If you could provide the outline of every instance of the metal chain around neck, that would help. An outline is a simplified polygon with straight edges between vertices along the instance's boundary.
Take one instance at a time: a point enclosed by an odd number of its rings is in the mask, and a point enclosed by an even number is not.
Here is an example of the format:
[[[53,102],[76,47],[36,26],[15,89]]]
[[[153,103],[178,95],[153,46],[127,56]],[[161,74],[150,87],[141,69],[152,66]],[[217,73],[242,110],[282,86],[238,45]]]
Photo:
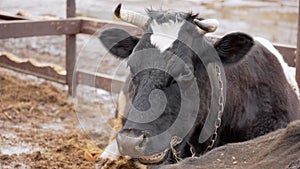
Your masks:
[[[210,151],[213,147],[216,141],[218,133],[217,133],[219,126],[220,128],[221,123],[221,119],[223,114],[224,108],[224,101],[223,88],[224,90],[223,82],[221,76],[221,70],[219,66],[217,65],[216,64],[215,68],[217,75],[220,95],[219,93],[218,107],[219,106],[218,112],[217,119],[215,123],[215,127],[214,132],[212,135],[209,146],[206,148],[205,152]]]
[[[216,64],[215,68],[218,80],[219,89],[220,95],[219,93],[219,98],[218,103],[219,107],[217,117],[217,119],[215,123],[215,127],[214,132],[212,135],[209,146],[206,148],[205,152],[206,152],[210,151],[213,147],[217,138],[217,131],[221,124],[221,119],[223,114],[224,108],[224,97],[223,92],[224,88],[223,83],[221,76],[221,70],[219,66],[217,65]],[[174,157],[177,162],[183,160],[177,155],[181,152],[176,152],[175,148],[174,147],[182,142],[182,138],[181,138],[177,136],[173,136],[171,139],[170,144],[171,150]],[[195,155],[195,154],[192,150],[192,146],[190,144],[191,148],[190,150],[193,155],[194,157]]]

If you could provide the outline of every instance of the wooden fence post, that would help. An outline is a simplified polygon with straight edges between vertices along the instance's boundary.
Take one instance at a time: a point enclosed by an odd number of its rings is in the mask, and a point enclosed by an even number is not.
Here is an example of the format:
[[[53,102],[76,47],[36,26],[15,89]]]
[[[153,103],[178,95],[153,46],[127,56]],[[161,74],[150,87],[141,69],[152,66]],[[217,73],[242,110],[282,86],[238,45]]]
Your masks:
[[[68,92],[69,96],[71,96],[73,92],[74,87],[72,84],[73,73],[76,60],[76,34],[68,34],[70,35],[66,35],[66,69],[67,73],[66,80],[68,87]],[[76,4],[75,0],[67,0],[66,16],[67,18],[76,17]]]

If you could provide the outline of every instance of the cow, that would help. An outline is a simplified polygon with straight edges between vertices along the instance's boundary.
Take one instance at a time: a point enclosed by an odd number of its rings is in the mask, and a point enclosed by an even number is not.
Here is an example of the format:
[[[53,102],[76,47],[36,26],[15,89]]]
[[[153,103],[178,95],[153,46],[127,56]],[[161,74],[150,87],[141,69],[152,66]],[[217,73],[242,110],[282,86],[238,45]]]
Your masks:
[[[99,38],[103,45],[116,57],[127,61],[130,72],[121,96],[126,102],[119,111],[117,123],[120,128],[112,145],[122,156],[129,156],[145,164],[174,163],[183,158],[201,155],[216,147],[229,143],[246,141],[287,126],[290,121],[300,118],[298,97],[299,91],[298,86],[295,80],[295,70],[285,63],[282,56],[268,40],[261,38],[254,38],[246,33],[238,32],[229,33],[215,42],[206,37],[206,33],[214,32],[217,28],[218,24],[217,20],[200,18],[198,14],[150,9],[146,10],[147,15],[140,14],[132,11],[122,9],[120,3],[114,11],[115,17],[141,28],[145,33],[139,37],[131,35],[125,30],[114,28],[103,31]]]

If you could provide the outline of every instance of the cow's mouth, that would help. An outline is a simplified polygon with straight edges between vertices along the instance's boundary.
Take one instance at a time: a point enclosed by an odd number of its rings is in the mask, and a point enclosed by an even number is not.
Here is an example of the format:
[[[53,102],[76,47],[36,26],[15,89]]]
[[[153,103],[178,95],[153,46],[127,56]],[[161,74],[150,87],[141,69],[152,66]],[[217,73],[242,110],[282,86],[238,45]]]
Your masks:
[[[167,154],[167,150],[164,151],[159,153],[154,154],[154,155],[139,157],[138,159],[141,163],[148,164],[156,164],[161,162],[165,160]]]

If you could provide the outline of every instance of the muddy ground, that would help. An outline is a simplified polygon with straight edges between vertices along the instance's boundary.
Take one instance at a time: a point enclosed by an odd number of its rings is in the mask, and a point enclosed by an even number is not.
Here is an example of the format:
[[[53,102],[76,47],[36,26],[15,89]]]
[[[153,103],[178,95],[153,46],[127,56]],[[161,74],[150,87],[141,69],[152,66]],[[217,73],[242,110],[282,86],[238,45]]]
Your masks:
[[[54,86],[50,83],[45,81],[36,83],[32,83],[32,79],[22,80],[9,72],[1,70],[0,73],[0,165],[0,169],[13,168],[19,168],[23,169],[36,168],[91,168],[134,168],[133,164],[129,163],[125,160],[119,160],[117,163],[97,158],[107,144],[109,135],[105,132],[98,134],[98,138],[103,142],[95,141],[81,129],[75,112],[72,105],[68,103],[67,92]]]

